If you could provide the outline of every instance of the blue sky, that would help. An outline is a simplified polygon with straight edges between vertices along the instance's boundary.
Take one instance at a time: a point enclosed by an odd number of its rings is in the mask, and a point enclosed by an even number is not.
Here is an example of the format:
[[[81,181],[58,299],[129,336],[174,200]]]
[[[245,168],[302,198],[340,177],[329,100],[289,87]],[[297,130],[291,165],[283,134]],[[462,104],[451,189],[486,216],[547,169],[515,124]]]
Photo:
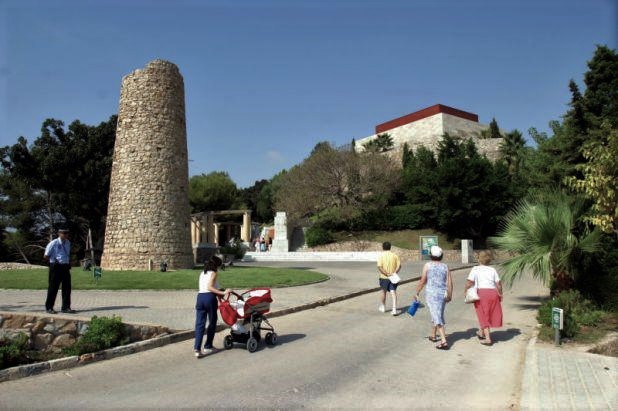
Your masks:
[[[337,0],[122,1],[0,0],[0,146],[14,144],[20,135],[34,142],[46,117],[97,124],[117,112],[121,77],[159,57],[177,64],[185,80],[186,109],[190,175],[226,170],[239,187],[245,187],[302,161],[320,140],[340,145],[373,134],[375,125],[438,103],[476,113],[486,125],[494,116],[503,130],[519,129],[526,135],[530,126],[546,132],[549,121],[559,119],[569,104],[568,80],[574,78],[579,84],[597,43],[615,48],[618,36],[616,0],[453,1]]]

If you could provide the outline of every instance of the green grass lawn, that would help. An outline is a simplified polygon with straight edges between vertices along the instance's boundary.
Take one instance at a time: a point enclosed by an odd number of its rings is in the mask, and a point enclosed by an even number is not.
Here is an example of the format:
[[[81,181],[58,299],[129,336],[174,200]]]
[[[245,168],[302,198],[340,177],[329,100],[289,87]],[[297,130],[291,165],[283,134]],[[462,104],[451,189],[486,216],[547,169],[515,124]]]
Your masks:
[[[406,249],[419,250],[419,236],[424,235],[437,235],[439,245],[444,249],[460,249],[460,240],[448,241],[444,234],[428,229],[420,229],[418,230],[382,231],[345,232],[337,232],[333,234],[337,242],[348,241],[363,240],[381,242],[389,241],[394,246]]]
[[[189,289],[196,290],[198,286],[199,269],[190,269],[164,272],[152,271],[103,271],[101,279],[96,284],[91,271],[84,271],[79,267],[73,267],[71,271],[73,289],[84,290],[176,290]],[[246,289],[256,287],[281,287],[294,286],[324,281],[328,279],[327,275],[313,271],[287,268],[249,267],[229,267],[219,272],[218,284],[223,288]],[[48,283],[48,269],[24,269],[0,271],[0,289],[47,289]]]

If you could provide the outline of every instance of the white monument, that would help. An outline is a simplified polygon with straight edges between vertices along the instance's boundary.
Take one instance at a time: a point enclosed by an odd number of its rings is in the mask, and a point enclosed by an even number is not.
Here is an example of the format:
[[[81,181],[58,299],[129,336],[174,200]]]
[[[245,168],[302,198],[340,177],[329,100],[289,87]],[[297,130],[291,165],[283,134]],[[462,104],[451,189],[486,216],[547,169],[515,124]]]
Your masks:
[[[289,252],[289,244],[287,236],[287,218],[285,212],[277,212],[274,220],[275,230],[275,237],[272,244],[271,251],[274,252]]]
[[[475,262],[474,252],[473,247],[473,240],[466,239],[462,239],[464,240],[461,240],[461,251],[462,263],[471,263]]]

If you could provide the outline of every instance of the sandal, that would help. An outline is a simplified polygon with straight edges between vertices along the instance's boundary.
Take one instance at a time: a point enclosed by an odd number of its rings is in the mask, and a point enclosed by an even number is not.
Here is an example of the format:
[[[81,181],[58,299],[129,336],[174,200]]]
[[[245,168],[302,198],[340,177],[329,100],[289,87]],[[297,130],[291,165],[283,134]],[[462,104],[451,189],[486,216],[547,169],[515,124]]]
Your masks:
[[[440,340],[435,337],[429,336],[426,337],[429,341],[434,342],[434,343],[439,341]]]
[[[476,335],[479,340],[481,340],[485,339],[485,336],[481,333],[478,331],[477,330]]]
[[[480,344],[484,345],[489,346],[493,345],[493,342],[491,341],[480,341]]]
[[[449,346],[447,342],[439,343],[441,344],[436,345],[436,348],[439,349],[444,350],[448,350]]]

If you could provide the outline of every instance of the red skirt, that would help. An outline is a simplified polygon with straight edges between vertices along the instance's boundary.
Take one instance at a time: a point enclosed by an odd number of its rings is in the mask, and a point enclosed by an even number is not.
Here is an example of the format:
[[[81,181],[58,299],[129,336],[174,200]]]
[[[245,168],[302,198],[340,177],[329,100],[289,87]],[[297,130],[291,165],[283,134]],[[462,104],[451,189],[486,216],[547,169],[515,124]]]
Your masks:
[[[490,328],[502,327],[502,317],[503,317],[500,299],[497,289],[477,289],[480,300],[475,302],[474,305],[480,327],[483,328],[492,327]]]

